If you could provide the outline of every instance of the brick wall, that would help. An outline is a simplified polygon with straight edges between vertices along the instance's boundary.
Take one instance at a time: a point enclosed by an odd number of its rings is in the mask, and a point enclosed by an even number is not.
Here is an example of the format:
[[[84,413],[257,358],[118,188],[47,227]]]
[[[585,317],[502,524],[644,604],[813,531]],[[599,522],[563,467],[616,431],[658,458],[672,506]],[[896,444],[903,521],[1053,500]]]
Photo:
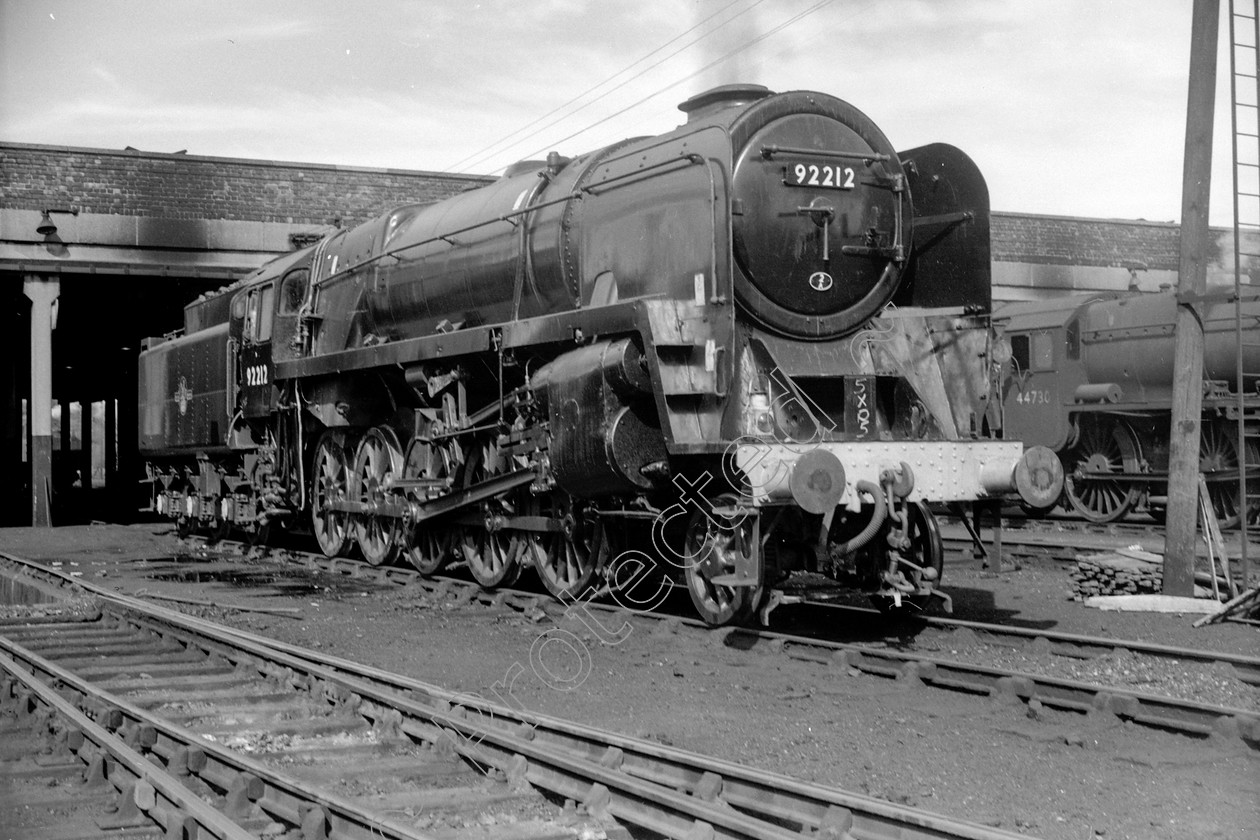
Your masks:
[[[488,178],[430,172],[338,166],[24,144],[0,143],[0,207],[35,210],[51,206],[78,206],[84,213],[183,219],[211,219],[324,225],[337,218],[349,226],[402,204],[432,201],[487,182]]]
[[[993,214],[991,229],[994,289],[994,300],[1030,299],[1068,294],[1135,289],[1150,291],[1178,283],[1179,269],[1180,228],[1176,223],[1135,220],[1099,219],[1001,212]],[[1231,228],[1212,227],[1206,255],[1206,283],[1209,288],[1230,287],[1235,283],[1234,236]],[[1243,283],[1260,285],[1260,233],[1244,230],[1240,259]]]
[[[992,220],[992,256],[994,261],[1081,266],[1121,266],[1139,262],[1151,270],[1176,270],[1178,266],[1179,227],[1176,223],[1101,219],[994,212]]]
[[[0,208],[35,210],[51,206],[77,205],[84,213],[176,219],[205,219],[323,225],[339,218],[347,227],[401,204],[432,201],[489,182],[486,177],[414,171],[23,144],[0,142]],[[992,221],[994,262],[1075,267],[1143,267],[1153,272],[1177,271],[1179,226],[1173,223],[1099,219],[995,212]],[[1227,231],[1214,229],[1223,260],[1228,250],[1232,263],[1232,238]],[[1260,253],[1260,246],[1243,249]]]

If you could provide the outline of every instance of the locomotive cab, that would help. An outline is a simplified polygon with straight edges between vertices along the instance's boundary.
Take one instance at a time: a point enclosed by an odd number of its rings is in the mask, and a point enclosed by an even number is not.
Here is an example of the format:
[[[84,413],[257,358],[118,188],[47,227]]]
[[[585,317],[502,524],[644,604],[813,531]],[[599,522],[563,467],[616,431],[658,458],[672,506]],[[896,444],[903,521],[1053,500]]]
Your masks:
[[[269,416],[277,402],[272,354],[272,340],[276,314],[276,282],[270,279],[265,282],[242,289],[233,297],[229,330],[229,356],[234,358],[235,368],[236,407],[245,418],[257,418]]]
[[[1080,360],[1079,319],[1079,300],[1056,306],[1045,302],[1006,305],[994,317],[995,328],[1009,346],[1009,353],[1001,368],[1001,424],[1004,429],[1018,430],[1018,440],[1059,451],[1068,443],[1072,433],[1069,415],[1077,387],[1086,381]]]

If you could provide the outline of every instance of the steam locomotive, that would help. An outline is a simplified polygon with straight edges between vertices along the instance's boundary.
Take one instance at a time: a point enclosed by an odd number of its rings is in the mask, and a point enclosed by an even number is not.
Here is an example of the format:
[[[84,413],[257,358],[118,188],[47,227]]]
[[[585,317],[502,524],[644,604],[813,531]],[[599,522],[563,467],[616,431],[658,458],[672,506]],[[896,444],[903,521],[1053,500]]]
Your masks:
[[[1166,510],[1177,298],[1173,290],[1155,293],[1121,293],[1008,304],[994,312],[993,322],[1011,351],[1003,369],[1003,427],[1007,435],[1055,450],[1067,471],[1062,504],[1092,522],[1115,522],[1142,506],[1159,521]],[[1215,515],[1223,527],[1233,527],[1260,511],[1260,390],[1260,301],[1245,300],[1237,313],[1228,293],[1214,293],[1201,301],[1200,318],[1204,327],[1204,389],[1200,441],[1200,465]],[[1239,411],[1243,413],[1243,445],[1238,444]],[[1239,481],[1241,468],[1247,471],[1245,490]]]
[[[191,529],[309,529],[328,556],[356,550],[372,565],[404,560],[426,574],[459,562],[486,588],[506,585],[531,566],[549,591],[562,599],[638,585],[649,570],[686,587],[701,617],[715,625],[747,620],[779,603],[790,581],[821,575],[855,585],[889,608],[922,607],[940,591],[942,544],[928,502],[967,502],[1016,493],[1030,505],[1044,505],[1059,497],[1063,469],[1050,451],[999,438],[993,424],[988,187],[969,157],[941,143],[897,153],[871,119],[832,95],[732,84],[682,102],[686,123],[664,135],[630,139],[584,155],[522,162],[489,185],[433,204],[401,207],[286,256],[186,308],[183,335],[149,341],[140,358],[140,444],[149,464],[153,508]]]

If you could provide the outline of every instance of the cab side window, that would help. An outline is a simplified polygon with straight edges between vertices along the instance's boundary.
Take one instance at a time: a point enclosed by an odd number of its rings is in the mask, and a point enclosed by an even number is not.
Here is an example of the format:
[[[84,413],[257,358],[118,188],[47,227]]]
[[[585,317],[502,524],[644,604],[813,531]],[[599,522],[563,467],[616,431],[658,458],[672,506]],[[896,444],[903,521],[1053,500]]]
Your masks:
[[[257,302],[255,292],[250,292],[246,299],[246,307],[244,320],[243,335],[245,339],[251,341],[255,339],[257,328]]]
[[[1052,332],[1042,331],[1028,334],[1011,335],[1012,364],[1016,371],[1054,370],[1054,338]]]
[[[1049,332],[1044,331],[1032,334],[1031,351],[1031,370],[1054,370],[1054,344],[1053,335]]]
[[[265,287],[258,292],[258,315],[256,340],[260,342],[270,341],[271,336],[275,304],[275,289],[274,284]]]
[[[1017,334],[1011,336],[1010,340],[1011,344],[1011,359],[1012,365],[1017,372],[1023,372],[1029,370],[1030,366],[1030,343],[1029,336],[1024,334]]]
[[[292,272],[286,276],[282,282],[279,309],[279,315],[288,316],[296,315],[304,302],[306,296],[309,273],[307,269],[301,269]]]
[[[247,342],[260,343],[266,342],[271,339],[275,302],[275,287],[273,283],[262,288],[252,290],[248,293],[243,330],[243,336]]]
[[[1065,338],[1066,344],[1066,354],[1068,359],[1074,361],[1080,359],[1081,344],[1080,337],[1080,324],[1079,319],[1074,319],[1067,325]]]

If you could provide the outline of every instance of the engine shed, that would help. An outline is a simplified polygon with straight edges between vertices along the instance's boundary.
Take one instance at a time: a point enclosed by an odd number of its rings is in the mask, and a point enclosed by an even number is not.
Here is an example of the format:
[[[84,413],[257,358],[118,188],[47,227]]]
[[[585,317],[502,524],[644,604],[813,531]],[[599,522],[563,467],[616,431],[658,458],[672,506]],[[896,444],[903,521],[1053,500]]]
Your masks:
[[[176,331],[184,324],[184,307],[203,293],[228,284],[275,257],[313,241],[335,227],[360,222],[382,206],[437,199],[487,181],[477,177],[173,154],[0,143],[0,319],[0,392],[7,407],[0,422],[0,526],[131,520],[138,505],[136,361],[143,339]]]

